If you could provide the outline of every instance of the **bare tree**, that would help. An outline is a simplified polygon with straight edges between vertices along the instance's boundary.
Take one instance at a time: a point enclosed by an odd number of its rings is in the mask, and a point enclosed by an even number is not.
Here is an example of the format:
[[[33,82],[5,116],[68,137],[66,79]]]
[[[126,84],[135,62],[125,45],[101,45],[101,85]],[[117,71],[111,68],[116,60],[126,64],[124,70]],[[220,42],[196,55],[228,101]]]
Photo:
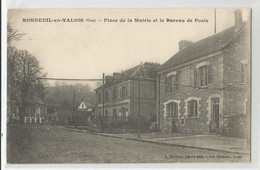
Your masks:
[[[27,105],[31,103],[39,103],[44,97],[44,90],[43,79],[46,75],[42,73],[42,68],[40,68],[38,60],[33,56],[26,51],[20,51],[20,54],[18,59],[17,68],[17,74],[18,88],[19,92],[17,97],[19,105],[19,119],[21,124],[23,124],[24,116],[26,109]]]
[[[10,22],[8,22],[7,25],[7,41],[8,45],[11,45],[11,42],[16,40],[16,41],[21,39],[25,34],[26,33],[21,33],[17,30],[13,29]]]
[[[21,38],[24,34],[18,32],[13,30],[8,22],[8,41],[7,64],[7,71],[8,79],[7,77],[8,91],[8,97],[10,100],[10,102],[15,102],[16,106],[18,106],[18,112],[19,116],[20,124],[23,124],[25,112],[27,107],[29,103],[36,103],[42,100],[44,96],[44,90],[43,79],[46,75],[42,73],[42,69],[39,65],[39,61],[36,58],[26,51],[17,50],[16,48],[10,45],[13,40],[17,40]]]

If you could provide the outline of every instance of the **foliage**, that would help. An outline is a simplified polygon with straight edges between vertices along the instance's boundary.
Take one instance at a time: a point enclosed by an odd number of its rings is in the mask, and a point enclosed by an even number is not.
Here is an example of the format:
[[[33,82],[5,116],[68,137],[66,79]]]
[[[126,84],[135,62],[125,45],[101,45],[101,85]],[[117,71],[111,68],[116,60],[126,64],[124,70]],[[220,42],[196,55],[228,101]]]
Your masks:
[[[88,84],[80,84],[70,85],[63,82],[61,85],[56,84],[55,86],[46,87],[45,90],[45,99],[46,103],[50,105],[54,105],[59,108],[71,110],[73,105],[73,95],[75,92],[75,106],[78,106],[82,99],[87,105],[91,105],[95,104],[95,95],[94,90],[93,92]]]

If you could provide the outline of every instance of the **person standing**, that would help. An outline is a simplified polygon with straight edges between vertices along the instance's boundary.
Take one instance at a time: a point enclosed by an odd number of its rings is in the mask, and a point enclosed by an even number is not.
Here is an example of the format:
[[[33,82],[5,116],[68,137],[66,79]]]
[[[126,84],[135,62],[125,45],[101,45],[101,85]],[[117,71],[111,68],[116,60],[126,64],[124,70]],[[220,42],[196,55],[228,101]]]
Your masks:
[[[172,123],[172,133],[177,133],[177,127],[176,122],[173,118]]]

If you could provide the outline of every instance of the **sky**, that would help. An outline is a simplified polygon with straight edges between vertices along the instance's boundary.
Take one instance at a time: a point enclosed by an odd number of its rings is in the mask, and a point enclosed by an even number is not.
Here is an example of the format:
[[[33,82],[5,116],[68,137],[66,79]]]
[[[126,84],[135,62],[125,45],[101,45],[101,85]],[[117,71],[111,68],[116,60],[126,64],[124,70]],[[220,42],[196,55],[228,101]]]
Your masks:
[[[214,18],[214,9],[208,9],[203,9],[10,9],[8,12],[8,19],[11,23],[13,28],[18,30],[22,33],[26,33],[22,40],[14,42],[13,45],[22,50],[26,50],[33,55],[39,60],[41,66],[47,74],[47,77],[56,78],[64,78],[91,79],[102,78],[102,73],[108,75],[128,69],[141,63],[152,62],[163,64],[178,51],[178,42],[181,40],[187,40],[195,42],[214,34],[215,21]],[[216,9],[216,30],[219,32],[234,25],[234,9]],[[105,19],[127,19],[132,19],[137,18],[154,20],[165,19],[192,19],[192,22],[104,22]],[[73,19],[83,19],[85,22],[23,22],[23,19],[32,19],[30,18]],[[250,12],[244,8],[243,13],[243,20],[247,20]],[[209,22],[193,22],[196,18],[202,20],[206,20]],[[86,22],[87,19],[96,20],[96,22]],[[95,88],[96,84],[92,82],[90,87]]]

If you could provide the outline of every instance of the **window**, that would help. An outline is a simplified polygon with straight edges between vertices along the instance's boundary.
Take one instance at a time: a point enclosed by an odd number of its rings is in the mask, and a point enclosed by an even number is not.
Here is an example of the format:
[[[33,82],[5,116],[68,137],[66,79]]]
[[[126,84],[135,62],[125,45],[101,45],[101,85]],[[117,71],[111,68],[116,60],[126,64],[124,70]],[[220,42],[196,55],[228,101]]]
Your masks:
[[[173,92],[177,90],[177,75],[170,75],[169,77],[168,75],[167,82],[168,88],[167,86],[168,90],[166,91],[171,92]]]
[[[102,94],[100,92],[98,95],[98,104],[101,104],[102,102]]]
[[[189,101],[188,102],[188,117],[197,117],[198,115],[198,102],[195,100],[191,100]]]
[[[109,113],[109,111],[107,110],[105,110],[105,119],[108,119]]]
[[[167,111],[166,114],[167,112],[167,117],[170,118],[177,118],[178,116],[178,103],[172,102],[173,103],[169,103],[165,106],[167,107]]]
[[[204,65],[200,67],[199,67],[197,71],[198,78],[197,82],[196,82],[199,87],[206,86],[209,84],[211,84],[211,65]]]
[[[125,98],[126,96],[126,87],[122,87],[122,98]]]
[[[109,93],[107,92],[105,92],[105,102],[108,102],[109,100]]]
[[[113,118],[116,119],[117,117],[117,112],[116,114],[117,110],[115,109],[113,109]]]
[[[117,89],[113,89],[113,100],[116,100],[117,98]]]
[[[181,125],[183,126],[185,124],[185,120],[184,117],[181,117],[180,122]]]
[[[244,62],[242,63],[240,63],[241,71],[241,83],[246,84],[247,84],[247,80],[248,76],[247,74],[248,68],[248,64]]]
[[[121,112],[123,120],[126,116],[125,109],[126,108],[121,108]]]

